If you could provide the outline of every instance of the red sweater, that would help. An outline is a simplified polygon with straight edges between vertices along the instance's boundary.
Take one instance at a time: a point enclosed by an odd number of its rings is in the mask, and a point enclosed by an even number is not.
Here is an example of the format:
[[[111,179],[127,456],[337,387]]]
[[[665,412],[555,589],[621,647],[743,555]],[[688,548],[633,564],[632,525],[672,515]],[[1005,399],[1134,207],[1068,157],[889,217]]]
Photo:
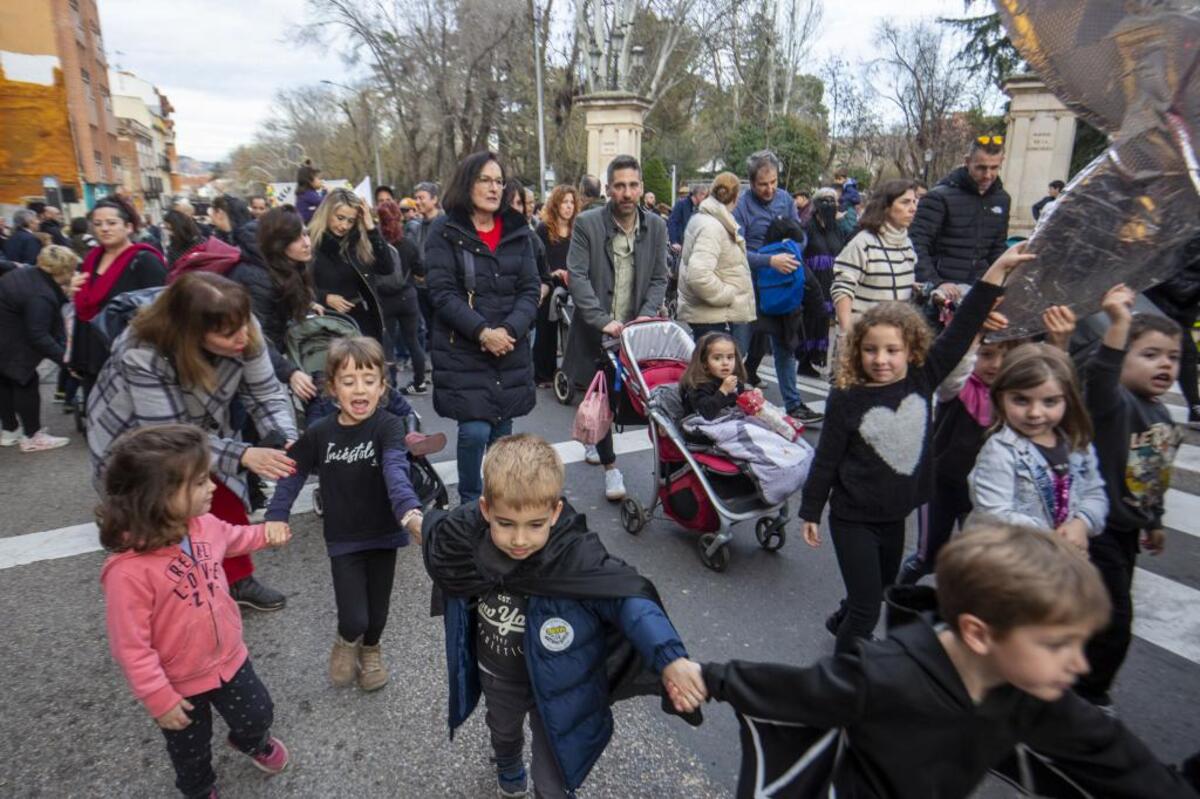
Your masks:
[[[208,513],[189,521],[190,557],[177,544],[146,552],[124,552],[110,556],[102,567],[101,580],[106,599],[107,628],[111,653],[124,673],[134,693],[151,715],[157,718],[178,704],[182,698],[206,692],[231,679],[249,655],[243,641],[241,615],[231,595],[221,563],[224,558],[245,554],[266,547],[265,525],[233,526]]]

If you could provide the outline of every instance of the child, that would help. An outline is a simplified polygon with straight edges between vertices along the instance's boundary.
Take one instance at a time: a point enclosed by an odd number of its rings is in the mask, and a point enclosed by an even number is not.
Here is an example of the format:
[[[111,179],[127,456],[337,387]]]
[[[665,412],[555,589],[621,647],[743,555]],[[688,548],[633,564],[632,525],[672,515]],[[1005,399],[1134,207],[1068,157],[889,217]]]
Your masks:
[[[327,388],[340,410],[313,423],[288,452],[296,463],[296,473],[279,481],[266,513],[267,522],[286,522],[293,504],[311,471],[319,470],[321,475],[324,531],[331,568],[339,624],[329,660],[329,677],[335,686],[349,685],[357,676],[360,689],[374,692],[387,684],[389,676],[382,658],[380,639],[387,620],[394,578],[397,548],[407,546],[410,534],[420,542],[421,506],[409,480],[404,426],[401,419],[379,406],[387,390],[385,357],[381,345],[371,337],[336,339],[329,347],[326,366]]]
[[[972,508],[967,477],[975,462],[993,422],[990,387],[999,371],[1005,356],[1019,341],[979,342],[955,371],[939,387],[936,393],[938,404],[934,419],[933,448],[934,477],[931,499],[918,516],[918,542],[916,550],[904,562],[897,580],[897,584],[913,584],[931,572],[940,548],[949,540],[956,524],[961,528]],[[1065,306],[1051,306],[1043,315],[1048,341],[1065,351],[1077,323],[1073,312]]]
[[[1022,743],[1076,783],[1082,795],[1152,799],[1195,798],[1195,794],[1122,725],[1080,699],[1068,689],[1088,667],[1082,650],[1086,641],[1108,619],[1108,601],[1098,573],[1069,544],[1053,536],[1004,524],[985,524],[967,531],[942,550],[936,566],[937,591],[924,587],[899,589],[937,609],[937,613],[909,613],[884,641],[865,643],[857,653],[842,653],[805,668],[738,661],[689,666],[702,672],[710,698],[726,702],[757,725],[763,721],[845,731],[848,752],[831,776],[838,796],[918,798],[970,796],[989,770],[998,766]],[[792,749],[787,766],[804,754],[804,749]]]
[[[931,400],[936,388],[962,358],[1002,291],[999,283],[1012,268],[1032,257],[1020,253],[1020,244],[1002,255],[968,294],[950,326],[935,342],[920,313],[910,305],[890,301],[870,308],[851,328],[840,360],[837,386],[829,395],[825,423],[804,491],[800,512],[806,542],[814,548],[820,544],[819,524],[825,503],[831,494],[830,529],[847,592],[846,602],[827,620],[827,628],[836,629],[838,652],[849,651],[857,639],[869,637],[877,622],[883,587],[894,582],[904,545],[905,518],[928,498],[931,473],[927,452],[932,434]]]
[[[598,536],[587,529],[587,520],[562,500],[564,469],[555,449],[539,437],[524,434],[502,438],[490,448],[483,463],[483,497],[449,512],[431,513],[425,528],[424,554],[427,570],[445,598],[450,734],[470,716],[482,692],[487,704],[486,718],[496,763],[500,796],[525,796],[529,786],[522,755],[524,718],[528,713],[532,732],[532,777],[537,797],[566,797],[578,788],[611,739],[613,721],[609,705],[623,691],[624,676],[611,686],[610,675],[636,676],[649,667],[665,682],[680,681],[687,654],[651,583],[626,564],[608,554]],[[704,690],[698,674],[690,674],[680,682],[676,693],[698,705]],[[630,643],[643,662],[634,665]]]
[[[1083,405],[1073,364],[1064,352],[1047,344],[1025,344],[1009,353],[990,390],[995,419],[990,436],[982,448],[968,479],[975,511],[1016,524],[1052,530],[1081,549],[1087,550],[1089,537],[1102,531],[1109,505],[1092,440],[1092,424]]]
[[[101,543],[110,553],[102,571],[110,649],[133,691],[163,731],[179,790],[187,797],[216,797],[211,759],[212,707],[216,708],[230,727],[228,742],[269,775],[281,772],[290,760],[284,743],[269,734],[273,719],[273,701],[253,669],[243,640],[240,616],[220,564],[221,559],[284,543],[291,536],[285,524],[268,531],[264,525],[242,526],[227,524],[208,513],[215,487],[210,475],[209,438],[197,427],[173,424],[136,429],[120,437],[111,448],[104,474],[104,498],[97,512]]]
[[[1109,690],[1130,645],[1132,618],[1131,586],[1139,544],[1156,556],[1163,550],[1163,501],[1171,476],[1172,464],[1182,436],[1160,399],[1178,379],[1182,344],[1193,345],[1173,320],[1150,314],[1130,315],[1134,294],[1122,284],[1107,293],[1102,306],[1112,322],[1086,375],[1086,402],[1096,427],[1096,447],[1109,501],[1109,514],[1089,543],[1089,556],[1101,573],[1113,604],[1111,624],[1090,641],[1087,652],[1094,669],[1080,681],[1079,694],[1099,705],[1111,706]]]

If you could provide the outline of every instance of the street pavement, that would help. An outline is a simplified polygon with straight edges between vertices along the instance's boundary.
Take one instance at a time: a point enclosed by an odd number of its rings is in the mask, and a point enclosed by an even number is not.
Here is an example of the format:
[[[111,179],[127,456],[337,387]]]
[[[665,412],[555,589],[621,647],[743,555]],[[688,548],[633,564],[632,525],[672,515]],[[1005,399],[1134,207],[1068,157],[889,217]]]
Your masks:
[[[95,501],[84,442],[75,435],[70,447],[26,456],[13,448],[0,450],[0,617],[5,621],[4,657],[0,659],[0,797],[152,797],[173,795],[173,776],[159,731],[131,694],[108,652],[99,571],[104,558],[90,525]],[[385,645],[392,683],[374,695],[329,686],[325,665],[335,629],[334,604],[319,518],[303,512],[293,518],[294,539],[286,548],[255,555],[259,578],[288,594],[288,606],[278,613],[245,613],[245,637],[256,669],[274,697],[277,735],[287,743],[294,759],[285,773],[269,779],[224,746],[214,746],[219,788],[225,797],[488,797],[496,794],[482,710],[450,741],[447,736],[445,658],[440,619],[429,618],[429,586],[416,548],[401,552]],[[515,422],[516,431],[534,432],[556,443],[567,464],[567,496],[611,549],[654,581],[692,656],[700,660],[753,659],[808,663],[833,651],[822,621],[843,593],[831,545],[811,551],[802,541],[793,515],[787,545],[774,554],[759,550],[750,527],[737,529],[729,570],[718,575],[700,565],[694,536],[659,518],[634,537],[621,528],[617,506],[604,501],[602,469],[583,463],[581,446],[569,441],[573,409],[558,405],[550,391],[540,390],[535,412]],[[1120,717],[1166,762],[1176,762],[1200,747],[1200,521],[1200,436],[1189,432],[1168,504],[1169,542],[1164,556],[1141,558],[1136,581],[1137,637],[1114,691]],[[739,753],[736,722],[728,708],[711,703],[698,730],[660,712],[656,701],[641,699],[617,705],[615,738],[578,795],[585,799],[604,797],[730,797],[735,786]],[[645,429],[631,429],[618,436],[619,461],[629,489],[647,502],[653,493],[652,458]],[[412,399],[428,431],[446,431],[452,443],[434,459],[453,482],[454,424],[434,415],[430,396]],[[47,401],[46,420],[54,433],[66,432],[69,420]],[[814,380],[802,384],[809,403],[820,407],[825,390]],[[1011,795],[1011,791],[988,783],[976,795],[987,799]],[[1173,412],[1182,413],[1181,400],[1172,394]],[[219,742],[225,727],[217,722],[213,739]]]

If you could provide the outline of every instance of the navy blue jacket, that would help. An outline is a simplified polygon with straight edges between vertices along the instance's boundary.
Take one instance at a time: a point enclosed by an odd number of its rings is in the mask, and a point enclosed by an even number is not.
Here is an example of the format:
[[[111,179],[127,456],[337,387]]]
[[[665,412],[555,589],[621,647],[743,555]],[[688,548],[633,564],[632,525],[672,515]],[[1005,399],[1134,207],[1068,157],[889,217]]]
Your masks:
[[[27,228],[22,228],[13,232],[5,245],[5,255],[7,259],[14,262],[35,265],[39,253],[42,248],[42,242],[36,235]]]
[[[470,220],[458,214],[443,214],[432,222],[425,240],[426,283],[435,312],[432,333],[431,359],[437,376],[434,385],[434,407],[439,415],[459,421],[484,420],[494,423],[528,414],[536,404],[531,352],[528,336],[537,314],[540,282],[531,231],[522,214],[505,210],[502,217],[502,238],[495,254],[482,242]],[[517,342],[512,351],[498,358],[480,347],[479,336],[485,327],[504,327]],[[468,298],[463,269],[463,249],[473,252],[475,267],[474,298]]]
[[[682,244],[686,229],[691,217],[696,211],[697,205],[693,203],[691,195],[677,201],[673,207],[667,222],[669,240],[671,244]]]
[[[9,272],[0,279],[0,340],[5,344],[0,349],[0,375],[20,384],[25,384],[35,377],[38,364],[45,358],[61,364],[66,339],[62,307],[68,302],[65,294],[49,274],[35,267],[24,267]]]
[[[553,580],[566,585],[587,582],[587,573],[558,570],[541,582],[536,575],[528,579],[534,586],[523,586],[515,574],[504,581],[510,590],[531,589],[526,612],[525,655],[532,691],[567,790],[578,789],[610,740],[614,727],[609,703],[615,698],[609,656],[615,630],[618,641],[627,641],[656,674],[679,657],[687,657],[686,649],[659,603],[643,596],[568,598],[551,586]],[[473,597],[452,593],[453,576],[437,566],[457,559],[429,553],[446,548],[439,537],[452,536],[468,546],[490,546],[487,528],[475,502],[445,514],[427,518],[425,529],[426,568],[445,595],[444,617],[449,691],[449,725],[451,735],[472,714],[481,694],[478,663],[474,649],[476,617]],[[560,546],[568,550],[573,536],[577,542],[587,535],[585,518],[565,506],[543,553]],[[613,593],[619,593],[623,577],[605,578],[603,566],[590,575],[601,580],[611,579]],[[534,594],[540,584],[555,595]],[[598,538],[588,543],[603,550]],[[554,561],[571,561],[570,554]]]

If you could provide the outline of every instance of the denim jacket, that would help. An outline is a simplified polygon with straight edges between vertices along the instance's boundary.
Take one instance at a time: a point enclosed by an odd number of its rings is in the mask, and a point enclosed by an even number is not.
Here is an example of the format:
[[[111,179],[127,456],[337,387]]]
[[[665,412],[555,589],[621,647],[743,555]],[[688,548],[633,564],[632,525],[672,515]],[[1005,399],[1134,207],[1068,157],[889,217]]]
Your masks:
[[[1054,529],[1053,518],[1054,493],[1052,476],[1049,464],[1035,445],[1006,425],[986,440],[969,476],[972,503],[975,511],[1013,523],[1033,526],[1044,529]],[[1089,535],[1096,535],[1103,531],[1108,509],[1108,500],[1094,447],[1090,444],[1085,451],[1071,451],[1068,462],[1071,482],[1067,519],[1081,518],[1089,525]]]

